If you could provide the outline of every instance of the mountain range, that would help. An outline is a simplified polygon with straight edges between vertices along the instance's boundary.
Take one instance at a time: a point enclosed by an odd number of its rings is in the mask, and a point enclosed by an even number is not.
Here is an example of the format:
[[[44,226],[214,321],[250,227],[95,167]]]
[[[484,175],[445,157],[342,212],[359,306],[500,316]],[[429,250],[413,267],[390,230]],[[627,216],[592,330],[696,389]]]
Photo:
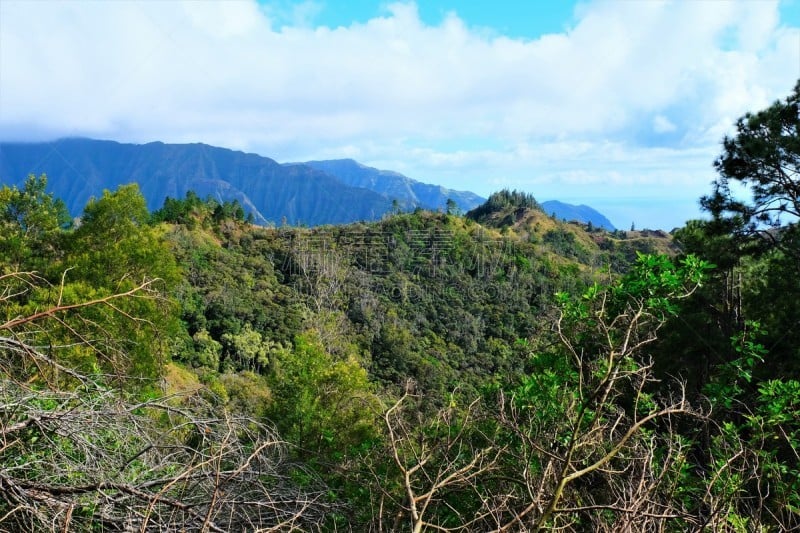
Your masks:
[[[379,193],[388,198],[398,200],[400,208],[406,210],[418,207],[434,210],[445,207],[448,199],[453,199],[464,212],[468,211],[483,203],[485,199],[471,192],[451,190],[437,185],[427,184],[414,180],[394,171],[381,170],[363,165],[351,159],[311,161],[299,164],[306,165],[334,176],[344,183],[350,186],[368,189]]]
[[[284,166],[267,157],[200,144],[167,144],[156,142],[140,145],[84,139],[65,139],[47,143],[0,143],[0,179],[20,184],[29,173],[48,175],[48,190],[56,196],[62,198],[73,215],[79,214],[90,198],[100,196],[104,189],[112,190],[125,183],[137,182],[151,210],[161,208],[166,197],[183,198],[188,190],[192,190],[202,197],[211,196],[220,200],[237,200],[261,224],[284,221],[292,225],[305,224],[312,225],[377,219],[391,208],[391,201],[375,192],[348,186],[330,175],[306,166]]]
[[[609,219],[591,207],[586,205],[574,205],[554,200],[545,201],[540,204],[545,213],[553,215],[556,218],[568,221],[578,221],[584,223],[591,223],[593,226],[611,231],[616,229]]]
[[[0,183],[19,186],[29,174],[48,175],[48,190],[66,203],[71,214],[78,216],[91,197],[99,197],[105,189],[112,190],[123,184],[137,182],[150,210],[160,209],[166,197],[183,198],[190,189],[202,197],[210,196],[221,201],[237,200],[261,224],[321,225],[380,219],[384,214],[398,208],[404,210],[419,208],[441,211],[451,198],[464,213],[483,203],[485,199],[471,192],[454,190],[417,181],[396,172],[368,167],[350,159],[281,164],[268,157],[201,144],[167,144],[160,142],[134,144],[79,138],[70,138],[49,142],[31,143],[9,142],[0,143]],[[559,218],[574,219],[613,229],[610,221],[589,207],[545,202],[542,207]]]

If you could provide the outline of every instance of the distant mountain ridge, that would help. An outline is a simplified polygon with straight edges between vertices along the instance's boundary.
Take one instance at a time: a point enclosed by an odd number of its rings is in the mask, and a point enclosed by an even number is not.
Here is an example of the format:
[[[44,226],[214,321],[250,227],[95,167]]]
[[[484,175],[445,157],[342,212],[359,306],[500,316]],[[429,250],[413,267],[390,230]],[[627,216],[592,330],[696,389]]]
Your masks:
[[[339,159],[337,160],[309,161],[301,163],[290,163],[286,165],[302,164],[325,172],[337,178],[347,185],[368,189],[379,193],[391,200],[397,200],[403,209],[419,207],[432,210],[443,209],[446,205],[448,199],[452,199],[464,213],[483,203],[486,199],[468,191],[458,191],[435,185],[423,183],[393,171],[387,170],[382,170],[364,165],[352,159]]]
[[[540,204],[545,213],[550,214],[554,214],[556,218],[571,221],[575,220],[583,223],[587,223],[591,222],[595,227],[603,228],[607,230],[612,231],[616,229],[612,223],[603,215],[589,206],[585,205],[574,205],[565,203],[555,200],[549,200]]]
[[[48,174],[48,190],[64,200],[73,216],[80,213],[91,196],[101,196],[103,189],[115,189],[121,184],[137,182],[151,210],[161,208],[166,197],[183,198],[188,190],[192,190],[202,197],[211,196],[220,200],[238,200],[261,225],[268,222],[311,225],[345,223],[360,220],[376,220],[391,209],[391,202],[378,193],[362,188],[352,187],[325,173],[307,166],[284,166],[267,157],[200,144],[167,144],[156,142],[140,145],[85,139],[64,139],[47,143],[0,143],[0,181],[20,185],[28,174]]]
[[[268,157],[201,144],[167,144],[160,142],[130,144],[81,138],[69,138],[55,141],[34,143],[0,142],[0,184],[21,185],[29,174],[48,175],[48,191],[64,201],[73,217],[79,215],[90,198],[101,196],[104,189],[113,190],[123,184],[137,182],[151,212],[161,207],[167,197],[183,198],[190,189],[202,197],[210,196],[221,201],[237,200],[261,224],[321,225],[377,220],[392,210],[394,199],[404,211],[417,207],[440,211],[451,198],[464,213],[482,204],[485,199],[469,191],[458,191],[420,182],[393,171],[376,169],[349,159],[280,164]],[[588,206],[572,206],[558,202],[544,202],[542,206],[548,214],[555,212],[558,218],[575,219],[609,229],[614,229],[608,219]]]

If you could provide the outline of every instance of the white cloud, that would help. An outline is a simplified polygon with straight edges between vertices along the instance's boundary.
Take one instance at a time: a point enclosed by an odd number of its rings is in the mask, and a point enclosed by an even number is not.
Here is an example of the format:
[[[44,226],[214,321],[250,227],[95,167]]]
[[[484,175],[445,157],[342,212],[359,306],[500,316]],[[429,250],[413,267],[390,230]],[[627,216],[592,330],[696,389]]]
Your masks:
[[[653,131],[659,134],[664,133],[668,133],[673,132],[677,130],[677,126],[666,117],[659,114],[654,117],[653,122]]]
[[[452,12],[436,27],[422,23],[413,4],[390,4],[384,16],[340,28],[311,27],[321,5],[306,1],[290,9],[248,2],[35,2],[4,0],[0,4],[0,137],[82,135],[137,141],[198,141],[255,151],[282,160],[345,156],[362,157],[368,163],[399,163],[397,169],[435,182],[462,175],[462,188],[482,189],[489,179],[519,179],[522,172],[548,174],[551,181],[594,183],[579,176],[598,175],[592,165],[630,165],[641,145],[661,141],[640,135],[644,131],[681,139],[680,149],[712,151],[737,117],[787,95],[800,73],[800,29],[780,25],[777,2],[626,2],[598,1],[581,5],[571,30],[533,40],[512,39],[469,27]],[[655,175],[622,170],[606,175],[610,183],[647,183]],[[474,148],[475,140],[485,139],[488,148]],[[458,148],[459,141],[468,139],[471,148]],[[676,165],[671,153],[665,163]]]

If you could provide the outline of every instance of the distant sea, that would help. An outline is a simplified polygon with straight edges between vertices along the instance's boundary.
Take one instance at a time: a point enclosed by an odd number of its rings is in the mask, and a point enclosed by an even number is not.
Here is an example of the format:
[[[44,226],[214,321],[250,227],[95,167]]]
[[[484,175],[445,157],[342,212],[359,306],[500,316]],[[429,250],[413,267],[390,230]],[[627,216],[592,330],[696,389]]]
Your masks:
[[[629,230],[632,224],[638,229],[661,229],[667,231],[684,226],[687,220],[703,218],[708,218],[707,214],[701,211],[698,198],[661,198],[632,196],[613,198],[558,198],[563,202],[588,205],[606,216],[616,228],[623,230]]]

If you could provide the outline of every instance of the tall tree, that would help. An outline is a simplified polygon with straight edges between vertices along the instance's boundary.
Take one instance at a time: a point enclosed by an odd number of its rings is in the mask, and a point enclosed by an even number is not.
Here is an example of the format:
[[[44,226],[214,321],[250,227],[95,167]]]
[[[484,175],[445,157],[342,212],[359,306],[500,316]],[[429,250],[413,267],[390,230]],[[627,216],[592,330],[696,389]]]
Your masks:
[[[777,101],[765,110],[755,113],[748,113],[736,122],[736,136],[724,138],[722,155],[716,160],[715,167],[719,173],[712,194],[701,199],[702,206],[712,214],[718,231],[732,233],[745,239],[757,235],[762,239],[749,240],[750,244],[772,243],[796,257],[800,257],[797,232],[797,222],[800,215],[800,98],[800,79],[793,92],[784,102]],[[750,195],[750,199],[742,199],[738,193],[743,187]]]
[[[102,198],[91,200],[85,208],[79,227],[68,236],[69,245],[64,262],[69,270],[63,273],[70,289],[64,295],[77,300],[125,291],[145,280],[154,280],[165,293],[176,285],[181,275],[174,256],[164,238],[162,228],[149,225],[150,216],[145,201],[136,184],[122,185],[115,192],[104,191]],[[177,333],[180,329],[179,321],[171,311],[172,303],[166,298],[153,299],[128,299],[120,309],[123,313],[110,315],[99,323],[104,324],[103,337],[124,339],[127,344],[125,351],[129,364],[125,369],[126,373],[151,380],[160,376],[161,366],[170,350],[169,336]],[[138,317],[136,321],[119,319],[125,314]],[[91,308],[87,314],[99,313],[98,309]]]
[[[45,258],[53,261],[59,232],[70,225],[71,219],[64,203],[46,192],[47,180],[45,174],[37,177],[31,173],[26,180],[22,188],[3,186],[0,190],[0,261],[6,262],[11,271],[23,269],[39,269],[46,263]],[[30,264],[31,259],[37,264]]]
[[[764,110],[746,114],[736,122],[736,136],[724,138],[722,155],[714,163],[719,175],[715,182],[712,194],[701,199],[701,204],[714,217],[710,222],[695,224],[695,236],[684,240],[687,252],[701,254],[721,267],[716,293],[725,297],[715,307],[724,311],[720,324],[734,324],[739,330],[746,319],[759,321],[769,332],[762,340],[771,354],[763,372],[767,378],[797,373],[800,368],[800,329],[795,318],[800,289],[796,281],[800,268],[800,79],[793,91],[785,100],[776,102]],[[722,328],[724,339],[735,333],[731,328]],[[689,225],[680,236],[690,237]]]
[[[125,278],[140,279],[143,275],[156,276],[169,282],[174,282],[178,276],[175,260],[160,230],[149,225],[150,217],[145,200],[135,183],[121,186],[115,191],[104,191],[102,198],[90,200],[84,210],[80,225],[74,233],[72,240],[72,266],[81,270],[84,275],[98,285],[109,285]]]

